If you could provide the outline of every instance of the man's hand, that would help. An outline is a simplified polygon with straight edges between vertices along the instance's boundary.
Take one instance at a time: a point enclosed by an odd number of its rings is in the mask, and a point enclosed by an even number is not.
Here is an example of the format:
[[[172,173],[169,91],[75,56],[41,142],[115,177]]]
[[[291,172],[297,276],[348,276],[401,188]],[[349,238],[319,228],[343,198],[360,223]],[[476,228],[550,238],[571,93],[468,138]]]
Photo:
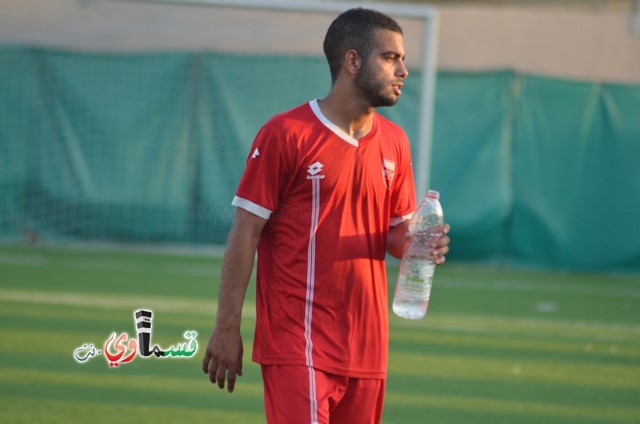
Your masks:
[[[442,230],[442,235],[435,241],[430,244],[429,249],[429,254],[433,260],[437,264],[442,264],[446,261],[445,256],[449,251],[449,247],[450,239],[447,235],[450,231],[450,227],[448,224],[444,224]]]
[[[411,235],[409,231],[409,220],[405,220],[400,224],[390,229],[388,234],[387,251],[393,256],[399,259],[402,258],[406,244],[411,241]],[[450,239],[447,234],[449,233],[451,227],[447,224],[442,224],[442,235],[429,246],[429,256],[433,259],[435,264],[443,264],[445,261],[445,256],[449,251],[449,247]]]
[[[209,374],[209,378],[212,384],[217,384],[220,389],[224,389],[226,379],[228,392],[232,393],[235,387],[236,376],[242,376],[242,367],[243,345],[241,336],[239,331],[221,331],[216,328],[212,334],[208,343],[203,361],[202,368],[204,373]]]

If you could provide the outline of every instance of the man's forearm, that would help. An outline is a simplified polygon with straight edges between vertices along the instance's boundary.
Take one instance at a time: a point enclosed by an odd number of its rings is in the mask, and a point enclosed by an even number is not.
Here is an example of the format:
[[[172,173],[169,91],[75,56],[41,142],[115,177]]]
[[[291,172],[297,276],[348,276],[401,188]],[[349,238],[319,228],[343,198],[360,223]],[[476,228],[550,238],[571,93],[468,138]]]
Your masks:
[[[251,216],[246,212],[240,210],[236,217],[228,239],[222,266],[218,303],[216,326],[221,329],[238,329],[240,325],[242,307],[253,268],[257,246],[263,223],[257,217]]]
[[[218,305],[216,322],[218,327],[229,329],[240,326],[241,312],[244,299],[253,267],[255,252],[247,257],[247,254],[243,252],[229,252],[227,248],[223,262],[220,285],[218,296]]]
[[[394,227],[391,227],[388,233],[387,244],[387,252],[392,256],[396,258],[401,258],[404,252],[405,245],[408,241],[407,232],[408,234],[408,225],[409,221],[407,219]]]

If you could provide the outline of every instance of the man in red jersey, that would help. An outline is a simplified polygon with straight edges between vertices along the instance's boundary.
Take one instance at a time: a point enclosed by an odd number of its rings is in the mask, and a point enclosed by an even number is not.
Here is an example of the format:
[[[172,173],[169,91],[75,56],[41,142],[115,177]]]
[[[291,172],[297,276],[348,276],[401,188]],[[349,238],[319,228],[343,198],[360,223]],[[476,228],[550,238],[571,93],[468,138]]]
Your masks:
[[[280,424],[317,423],[378,423],[381,419],[386,376],[388,341],[388,305],[385,254],[401,257],[406,240],[407,222],[416,207],[409,141],[403,130],[374,111],[377,107],[395,105],[408,72],[405,66],[402,29],[392,18],[372,10],[356,8],[343,13],[330,25],[323,44],[332,76],[332,89],[324,99],[311,101],[272,118],[259,130],[247,160],[246,168],[232,203],[237,209],[223,261],[216,323],[205,353],[203,369],[213,383],[232,392],[242,369],[243,346],[240,332],[241,310],[257,250],[258,254],[256,307],[257,319],[252,359],[262,366],[267,422]],[[429,250],[436,263],[442,264],[450,239],[444,234]]]

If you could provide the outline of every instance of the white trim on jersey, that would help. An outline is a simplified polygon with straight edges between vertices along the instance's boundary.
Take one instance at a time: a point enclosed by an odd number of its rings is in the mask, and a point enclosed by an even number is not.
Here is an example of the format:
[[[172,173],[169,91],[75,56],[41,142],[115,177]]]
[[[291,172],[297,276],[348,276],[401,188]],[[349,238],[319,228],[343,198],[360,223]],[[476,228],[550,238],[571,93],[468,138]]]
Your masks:
[[[406,220],[410,220],[413,215],[413,211],[412,213],[399,217],[394,217],[390,218],[389,225],[390,227],[394,227],[400,224]]]
[[[305,309],[305,340],[306,344],[305,349],[306,363],[309,368],[309,382],[310,410],[312,422],[317,422],[317,411],[318,407],[317,400],[315,374],[313,367],[313,344],[311,330],[312,332],[313,305],[315,286],[316,246],[316,234],[318,226],[320,209],[320,179],[312,179],[312,205],[308,249],[307,276],[307,285]]]
[[[337,135],[342,139],[353,146],[358,147],[359,145],[358,140],[350,136],[324,116],[318,104],[317,99],[315,99],[311,101],[310,100],[309,105],[316,116],[327,128]]]
[[[309,379],[310,401],[310,405],[311,424],[319,424],[318,417],[318,404],[316,386],[315,369],[311,367],[308,367]]]
[[[271,215],[272,211],[261,206],[246,199],[236,196],[235,196],[231,204],[234,206],[242,208],[264,219],[269,219],[270,215]]]

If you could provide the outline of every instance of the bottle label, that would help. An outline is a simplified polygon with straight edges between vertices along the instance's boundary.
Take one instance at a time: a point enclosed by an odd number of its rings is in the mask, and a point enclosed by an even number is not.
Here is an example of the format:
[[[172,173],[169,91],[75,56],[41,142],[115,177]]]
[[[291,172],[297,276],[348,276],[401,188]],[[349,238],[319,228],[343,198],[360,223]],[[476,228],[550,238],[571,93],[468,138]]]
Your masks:
[[[427,259],[419,258],[407,258],[401,262],[401,266],[398,284],[406,291],[418,294],[427,294],[430,289],[434,266],[433,262]]]

